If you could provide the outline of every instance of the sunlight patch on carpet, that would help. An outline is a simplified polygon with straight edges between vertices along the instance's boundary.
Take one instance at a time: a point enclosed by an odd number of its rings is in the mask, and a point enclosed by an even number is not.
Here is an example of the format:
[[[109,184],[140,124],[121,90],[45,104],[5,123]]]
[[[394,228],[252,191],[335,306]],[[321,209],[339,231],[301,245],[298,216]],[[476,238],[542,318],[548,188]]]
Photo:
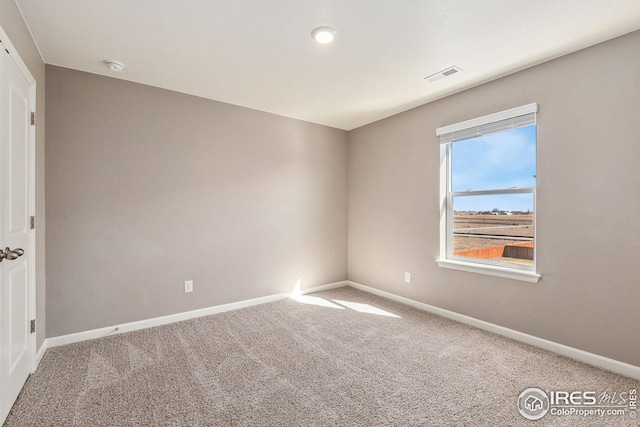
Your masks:
[[[308,304],[337,309],[344,309],[344,308],[329,301],[323,298],[305,295],[300,295],[298,296],[292,296],[291,299],[304,304]]]
[[[369,304],[353,302],[341,300],[337,300],[333,299],[334,302],[356,311],[363,313],[378,315],[397,318],[401,318],[402,317],[389,312],[373,306]]]

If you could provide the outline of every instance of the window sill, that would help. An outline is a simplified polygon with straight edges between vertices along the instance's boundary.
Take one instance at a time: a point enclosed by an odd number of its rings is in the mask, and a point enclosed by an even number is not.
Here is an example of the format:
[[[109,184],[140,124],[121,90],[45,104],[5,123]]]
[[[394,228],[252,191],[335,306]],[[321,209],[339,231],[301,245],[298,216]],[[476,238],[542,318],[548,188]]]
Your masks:
[[[439,267],[476,273],[530,282],[537,283],[541,276],[533,271],[521,270],[489,265],[482,265],[460,261],[437,259],[436,261]]]

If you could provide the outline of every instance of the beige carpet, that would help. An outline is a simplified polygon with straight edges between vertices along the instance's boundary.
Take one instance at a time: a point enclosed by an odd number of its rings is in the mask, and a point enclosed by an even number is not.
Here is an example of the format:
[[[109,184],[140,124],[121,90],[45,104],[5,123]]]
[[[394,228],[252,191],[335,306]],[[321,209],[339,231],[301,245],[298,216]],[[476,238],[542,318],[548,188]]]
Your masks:
[[[547,416],[538,421],[528,421],[519,414],[516,404],[519,393],[532,386],[547,390],[589,390],[619,392],[640,389],[640,382],[598,369],[347,287],[303,297],[301,301],[286,300],[160,327],[49,349],[36,373],[30,377],[6,421],[7,426],[377,426],[624,425],[639,425],[627,415],[600,418]]]

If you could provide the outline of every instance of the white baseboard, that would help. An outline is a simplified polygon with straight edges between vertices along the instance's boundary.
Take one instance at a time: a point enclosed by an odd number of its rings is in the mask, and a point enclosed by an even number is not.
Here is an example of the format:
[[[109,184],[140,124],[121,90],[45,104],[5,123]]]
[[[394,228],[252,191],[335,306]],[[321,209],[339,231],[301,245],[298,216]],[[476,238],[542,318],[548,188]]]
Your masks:
[[[46,338],[38,350],[36,354],[34,367],[33,370],[34,371],[36,370],[40,363],[48,347],[48,341]]]
[[[418,309],[437,315],[509,338],[594,366],[625,376],[640,380],[640,367],[612,359],[534,336],[464,315],[416,301],[354,282],[348,280],[348,285],[356,289],[387,298]]]
[[[104,337],[121,333],[134,331],[210,315],[248,307],[276,301],[291,297],[292,293],[281,293],[263,297],[231,303],[180,313],[121,324],[50,338],[45,339],[48,348]],[[305,294],[317,292],[335,288],[347,286],[347,281],[342,281],[299,290],[299,294]]]
[[[390,299],[415,308],[506,337],[597,367],[635,379],[640,380],[640,367],[622,362],[517,331],[474,318],[413,300],[351,281],[342,281],[300,290],[298,294],[308,294],[347,286]],[[262,297],[165,316],[117,325],[45,339],[36,356],[36,368],[48,348],[69,344],[116,334],[149,328],[176,322],[276,301],[291,297],[293,293],[283,293]]]
[[[311,288],[301,289],[300,294],[304,295],[319,292],[328,290],[348,286],[349,282],[345,280],[345,281],[336,282],[328,284],[316,286]],[[291,296],[291,294],[287,294],[287,298]]]

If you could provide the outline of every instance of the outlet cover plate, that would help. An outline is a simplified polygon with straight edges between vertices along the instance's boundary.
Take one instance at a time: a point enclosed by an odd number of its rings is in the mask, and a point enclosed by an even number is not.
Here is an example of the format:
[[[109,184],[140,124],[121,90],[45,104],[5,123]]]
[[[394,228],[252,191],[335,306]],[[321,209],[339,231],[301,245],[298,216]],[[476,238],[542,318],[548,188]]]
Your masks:
[[[184,292],[186,293],[193,292],[193,281],[191,280],[187,280],[189,281],[184,281]]]

